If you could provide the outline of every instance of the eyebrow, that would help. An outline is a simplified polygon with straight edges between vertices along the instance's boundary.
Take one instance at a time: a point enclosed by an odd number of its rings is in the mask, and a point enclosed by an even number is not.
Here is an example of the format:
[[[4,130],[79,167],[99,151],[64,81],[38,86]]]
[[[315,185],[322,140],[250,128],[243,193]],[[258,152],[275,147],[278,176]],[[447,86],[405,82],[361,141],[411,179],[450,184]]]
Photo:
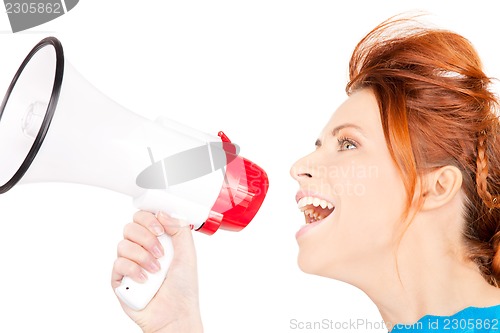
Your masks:
[[[360,133],[364,135],[364,133],[361,127],[355,124],[350,123],[346,123],[338,126],[333,129],[331,133],[332,133],[333,136],[337,136],[339,131],[340,131],[345,128],[353,128],[360,132]]]
[[[345,123],[334,128],[331,132],[333,136],[337,136],[339,132],[343,129],[348,128],[353,128],[360,132],[365,137],[364,132],[361,127],[355,124],[349,123]],[[321,147],[322,143],[320,139],[317,139],[315,142],[315,146],[317,147]]]

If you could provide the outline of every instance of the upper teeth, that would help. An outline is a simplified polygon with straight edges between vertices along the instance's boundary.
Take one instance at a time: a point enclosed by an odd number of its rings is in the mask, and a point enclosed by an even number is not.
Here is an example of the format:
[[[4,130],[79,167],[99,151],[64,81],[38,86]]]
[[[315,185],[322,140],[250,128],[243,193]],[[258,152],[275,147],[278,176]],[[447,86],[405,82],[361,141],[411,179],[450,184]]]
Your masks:
[[[333,209],[334,205],[332,203],[322,199],[316,197],[312,197],[308,196],[300,199],[297,204],[299,209],[302,210],[308,205],[312,205],[316,207],[320,207],[324,209],[324,208]]]

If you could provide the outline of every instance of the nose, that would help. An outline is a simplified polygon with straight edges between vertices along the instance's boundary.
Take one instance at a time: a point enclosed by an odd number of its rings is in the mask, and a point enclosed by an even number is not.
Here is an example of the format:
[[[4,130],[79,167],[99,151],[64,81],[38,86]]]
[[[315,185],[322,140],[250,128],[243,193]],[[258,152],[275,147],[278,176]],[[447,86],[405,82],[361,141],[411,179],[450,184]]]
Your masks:
[[[313,177],[313,173],[310,166],[310,163],[307,163],[308,157],[309,156],[305,156],[297,161],[293,164],[290,170],[290,174],[292,178],[299,182],[302,180]]]

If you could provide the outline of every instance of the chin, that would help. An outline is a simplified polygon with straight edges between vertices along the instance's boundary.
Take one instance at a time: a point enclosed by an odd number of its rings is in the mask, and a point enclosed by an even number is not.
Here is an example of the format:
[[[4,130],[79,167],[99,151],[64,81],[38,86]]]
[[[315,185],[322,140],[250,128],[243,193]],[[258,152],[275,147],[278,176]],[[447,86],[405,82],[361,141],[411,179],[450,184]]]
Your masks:
[[[326,268],[326,264],[321,262],[316,258],[310,254],[307,254],[303,251],[299,251],[298,257],[297,261],[299,269],[305,273],[315,275],[321,276],[325,276]]]
[[[336,280],[344,281],[343,277],[345,277],[346,272],[343,268],[347,266],[340,261],[336,260],[330,256],[325,257],[317,254],[309,253],[303,250],[299,250],[297,261],[298,266],[301,271],[308,274],[324,277]]]

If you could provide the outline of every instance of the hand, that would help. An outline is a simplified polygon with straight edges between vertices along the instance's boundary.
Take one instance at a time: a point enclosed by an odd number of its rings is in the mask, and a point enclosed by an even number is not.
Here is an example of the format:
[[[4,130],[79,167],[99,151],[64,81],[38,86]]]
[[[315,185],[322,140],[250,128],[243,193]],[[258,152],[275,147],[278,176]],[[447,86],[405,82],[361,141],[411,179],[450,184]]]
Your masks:
[[[122,307],[128,316],[139,325],[144,332],[163,332],[194,333],[203,331],[200,317],[196,255],[190,226],[183,226],[181,221],[174,219],[163,213],[159,213],[158,216],[148,212],[141,211],[134,214],[134,222],[127,224],[124,230],[124,238],[118,245],[118,257],[114,263],[111,282],[113,290],[119,286],[123,277],[127,276],[138,282],[145,282],[147,277],[144,271],[157,272],[159,263],[156,259],[163,255],[163,249],[156,236],[166,233],[171,236],[174,249],[174,257],[171,263],[166,279],[155,296],[145,309],[136,312],[120,301]]]

